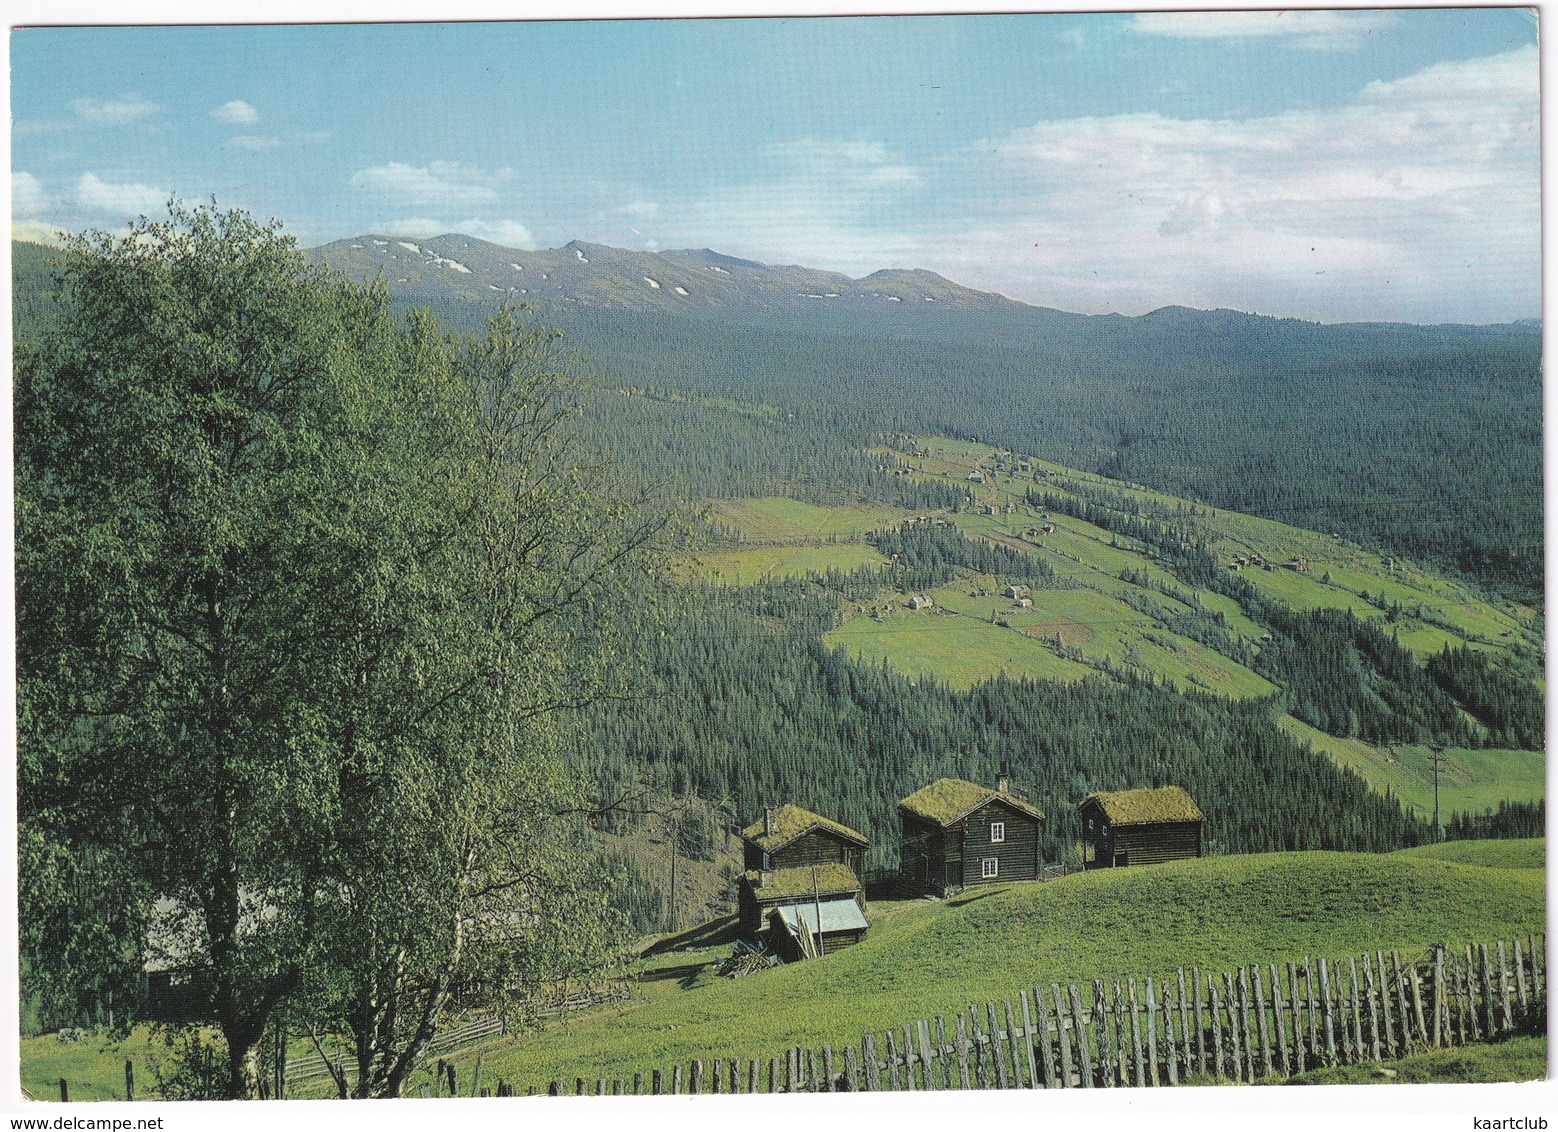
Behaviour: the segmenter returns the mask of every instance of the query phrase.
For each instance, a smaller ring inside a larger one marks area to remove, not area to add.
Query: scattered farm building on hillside
[[[1014,584],[1006,587],[1004,591],[1004,596],[1015,599],[1027,598],[1031,596],[1031,590],[1029,586],[1021,584]]]
[[[792,804],[765,809],[764,818],[742,830],[745,872],[738,883],[738,911],[742,929],[754,937],[766,931],[771,948],[784,958],[803,958],[817,951],[819,917],[821,953],[857,942],[868,927],[859,875],[869,841],[853,829]]]
[[[1078,809],[1086,836],[1093,843],[1089,868],[1126,867],[1202,856],[1204,851],[1204,830],[1206,819],[1190,795],[1182,787],[1172,786],[1154,789],[1091,793]]]
[[[900,861],[904,878],[937,892],[983,884],[1038,878],[1042,869],[1039,827],[1045,815],[1036,807],[1010,794],[1004,774],[995,789],[959,779],[943,778],[902,800],[898,806],[901,825]]]
[[[911,610],[918,610],[931,607],[935,604],[931,598],[921,595],[915,595],[910,598],[907,604]]]

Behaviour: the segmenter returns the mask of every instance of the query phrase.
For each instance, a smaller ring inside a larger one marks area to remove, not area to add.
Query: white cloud
[[[162,107],[137,94],[127,94],[112,100],[79,99],[72,103],[79,118],[94,124],[105,125],[125,125],[147,118],[159,112]]]
[[[151,214],[162,210],[170,198],[170,194],[161,189],[138,183],[112,183],[104,181],[92,172],[81,175],[75,191],[76,204],[82,209],[91,212],[122,216]]]
[[[52,205],[49,196],[37,178],[25,171],[13,171],[11,175],[11,201],[13,217],[33,217],[46,211]]]
[[[352,187],[394,203],[417,205],[439,205],[447,207],[471,207],[495,203],[499,196],[494,186],[512,175],[512,170],[485,171],[455,162],[435,161],[424,167],[395,162],[358,171],[350,178]]]
[[[241,135],[230,138],[226,144],[232,147],[257,151],[278,147],[282,144],[278,138],[250,135]]]
[[[223,123],[236,126],[248,126],[258,122],[260,115],[255,107],[243,100],[231,100],[209,111],[212,117]]]
[[[1139,34],[1185,38],[1211,39],[1284,38],[1301,47],[1322,50],[1349,50],[1359,47],[1366,37],[1391,26],[1398,18],[1389,11],[1266,10],[1259,11],[1159,12],[1138,13],[1128,27]]]
[[[775,154],[791,165],[795,173],[802,177],[825,181],[843,181],[854,187],[913,183],[919,180],[919,173],[910,166],[892,161],[885,146],[881,143],[869,142],[803,139],[774,147]]]
[[[1181,303],[1263,309],[1323,318],[1364,317],[1360,299],[1400,307],[1395,317],[1432,317],[1425,305],[1436,300],[1503,318],[1510,304],[1534,312],[1539,300],[1539,177],[1536,49],[1528,48],[1489,58],[1440,64],[1400,80],[1372,83],[1344,106],[1243,119],[1176,119],[1153,113],[1042,122],[992,142],[1002,167],[987,171],[1000,199],[978,242],[964,241],[972,258],[992,256],[991,242],[1006,244],[993,286],[1031,296],[1036,285],[1049,289],[1041,300],[1093,309]]]
[[[13,221],[11,227],[11,239],[46,244],[60,244],[68,235],[55,225],[46,221],[19,219]]]
[[[634,201],[620,207],[618,211],[622,214],[638,218],[649,218],[659,215],[661,211],[661,206],[658,202],[640,201]]]

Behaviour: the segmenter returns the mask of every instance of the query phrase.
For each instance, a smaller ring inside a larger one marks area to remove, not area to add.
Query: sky
[[[457,231],[513,247],[555,247],[574,239],[645,250],[705,247],[770,263],[797,263],[862,275],[887,267],[931,268],[963,284],[1070,311],[1139,314],[1171,303],[1331,321],[1502,322],[1541,314],[1537,18],[1533,9],[1487,8],[1109,13],[169,27],[29,27],[10,32],[13,235],[36,239],[86,228],[116,229],[176,196],[277,218],[305,247],[367,232],[417,237]]]

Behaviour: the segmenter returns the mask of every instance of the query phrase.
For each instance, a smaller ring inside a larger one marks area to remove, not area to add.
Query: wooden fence
[[[1545,936],[1431,951],[1405,963],[1398,951],[1376,951],[1339,961],[1323,959],[1257,964],[1213,975],[1180,967],[1167,979],[1094,979],[1090,987],[1073,983],[1023,988],[1014,997],[864,1037],[858,1046],[789,1049],[783,1058],[699,1060],[626,1078],[551,1082],[549,1094],[608,1095],[971,1089],[1152,1087],[1213,1080],[1252,1082],[1327,1066],[1392,1059],[1413,1051],[1496,1038],[1546,1024]]]

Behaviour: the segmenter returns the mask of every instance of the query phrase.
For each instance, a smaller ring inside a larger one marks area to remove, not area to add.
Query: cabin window
[[[994,878],[998,876],[998,870],[999,858],[985,858],[981,860],[982,879]]]
[[[1005,822],[992,822],[990,826],[990,832],[989,839],[991,843],[1000,843],[1005,841]]]

